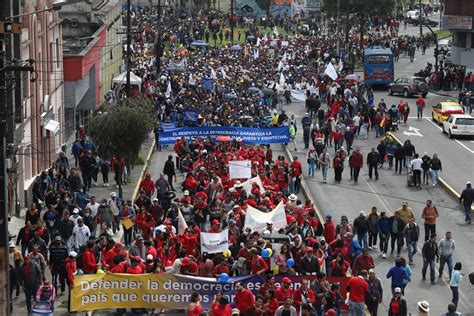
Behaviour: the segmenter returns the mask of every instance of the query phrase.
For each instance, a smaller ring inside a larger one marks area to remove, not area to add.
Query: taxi
[[[446,102],[441,102],[433,106],[432,111],[432,117],[433,121],[435,121],[439,124],[441,124],[446,120],[448,119],[450,115],[455,114],[464,114],[464,112],[463,108],[458,102],[450,101],[444,101]]]

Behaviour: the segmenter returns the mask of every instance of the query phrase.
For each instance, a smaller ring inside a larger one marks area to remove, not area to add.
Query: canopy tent
[[[123,85],[125,85],[127,82],[127,73],[126,71],[122,73],[114,78],[113,81],[114,84]],[[141,87],[142,79],[136,75],[132,72],[130,72],[130,84],[132,85],[136,85],[140,88],[138,89],[141,90]]]

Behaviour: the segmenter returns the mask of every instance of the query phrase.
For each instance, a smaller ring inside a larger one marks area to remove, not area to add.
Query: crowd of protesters
[[[158,77],[154,74],[154,53],[148,44],[153,43],[156,31],[148,17],[154,12],[139,8],[133,15],[134,24],[142,26],[144,30],[134,36],[134,70],[143,80],[143,93],[155,103],[161,123],[174,123],[178,126],[229,125],[247,127],[287,126],[297,154],[296,130],[300,124],[304,132],[304,150],[300,157],[295,153],[291,162],[283,156],[275,157],[269,145],[247,145],[239,139],[221,142],[198,138],[188,141],[179,138],[174,146],[175,158],[170,156],[157,180],[148,173],[139,184],[139,195],[136,200],[122,199],[114,192],[98,200],[87,191],[99,183],[109,187],[109,172],[113,173],[117,187],[127,180],[127,171],[122,158],[101,159],[83,127],[78,132],[78,139],[72,147],[74,163],[62,152],[48,172],[44,172],[35,184],[35,201],[27,211],[24,227],[18,232],[16,243],[10,243],[11,294],[23,287],[29,313],[34,301],[52,301],[74,285],[76,273],[93,274],[100,270],[112,273],[173,273],[219,279],[224,274],[230,276],[265,275],[266,281],[257,295],[244,288],[245,284],[236,283],[236,298],[232,305],[224,294],[217,294],[207,314],[212,315],[339,315],[344,305],[348,304],[351,315],[363,315],[365,307],[375,316],[384,297],[390,296],[389,315],[407,315],[407,303],[403,295],[413,273],[410,266],[416,253],[421,228],[406,202],[390,216],[374,207],[367,213],[362,211],[351,224],[345,215],[338,222],[328,214],[323,219],[311,201],[300,199],[302,163],[306,159],[312,177],[320,169],[325,183],[329,167],[333,165],[336,182],[341,180],[345,158],[349,161],[352,179],[356,182],[363,163],[362,153],[351,145],[355,137],[365,138],[373,132],[382,142],[366,156],[371,178],[378,179],[378,170],[386,162],[398,172],[404,168],[419,171],[418,185],[428,183],[428,170],[432,170],[432,184],[436,185],[437,171],[442,169],[437,155],[418,157],[412,144],[397,145],[387,132],[406,122],[410,109],[407,103],[389,106],[382,100],[376,106],[372,91],[353,81],[334,81],[324,74],[325,64],[334,62],[336,43],[317,36],[303,36],[297,32],[297,21],[285,19],[268,22],[271,30],[257,27],[256,20],[242,19],[238,21],[245,29],[241,49],[231,49],[226,18],[220,14],[196,15],[194,23],[184,23],[164,34],[170,44],[163,66],[179,61],[185,64],[183,71],[169,71]],[[422,278],[429,272],[431,284],[435,282],[435,260],[441,260],[438,277],[442,277],[444,265],[447,264],[453,296],[451,309],[456,309],[459,297],[457,289],[462,279],[461,262],[453,265],[455,244],[449,231],[438,241],[436,233],[437,207],[429,201],[423,211],[424,233]],[[244,225],[247,206],[252,206],[266,213],[280,203],[284,204],[287,226],[275,230],[273,221],[268,222],[264,231],[253,231]],[[200,232],[218,233],[229,228],[229,251],[211,255],[200,251]],[[253,177],[260,176],[262,187],[255,182],[245,189],[242,181],[230,178],[227,166],[231,160],[251,160]],[[281,110],[283,102],[292,102],[291,90],[304,90],[307,113],[301,122]],[[377,271],[373,257],[377,242],[382,257],[396,252],[395,265],[388,271]],[[188,315],[206,314],[200,302],[199,293],[193,293],[189,305]],[[338,282],[329,283],[328,277],[349,277],[348,297],[342,297]],[[268,234],[287,234],[278,251],[269,241]],[[197,48],[190,44],[195,40],[213,41],[218,47]],[[300,289],[291,287],[291,276],[303,276]],[[429,302],[419,301],[420,316],[429,313]],[[379,277],[391,278],[391,289],[383,289]],[[180,212],[189,227],[180,232],[178,223]],[[167,9],[168,16],[185,21],[187,17]],[[117,232],[123,230],[123,240],[113,240]],[[408,258],[401,257],[401,251],[406,242]],[[205,88],[200,84],[209,78],[213,85]],[[286,35],[279,35],[276,26],[284,27]],[[464,202],[472,201],[472,194],[464,195]],[[284,276],[277,287],[275,275]],[[186,112],[194,112],[197,116],[190,120]],[[129,219],[133,226],[122,225],[124,219]],[[48,279],[47,266],[51,272],[51,283]],[[158,138],[162,125],[155,130]],[[368,43],[382,40],[369,38]]]

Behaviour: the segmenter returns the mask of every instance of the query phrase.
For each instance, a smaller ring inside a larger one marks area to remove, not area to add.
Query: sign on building
[[[459,16],[451,15],[447,17],[448,21],[448,28],[450,29],[467,30],[471,30],[473,25],[472,22],[472,16]]]

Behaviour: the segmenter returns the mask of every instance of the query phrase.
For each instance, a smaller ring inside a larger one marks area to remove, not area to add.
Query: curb
[[[146,159],[139,177],[137,181],[136,185],[133,191],[131,199],[133,201],[135,201],[136,197],[137,196],[139,187],[144,175],[146,172],[148,168],[149,163],[153,154],[156,145],[156,141],[154,138],[153,140]]]
[[[310,200],[313,204],[314,207],[316,211],[316,215],[319,222],[323,225],[325,224],[325,220],[321,213],[320,209],[319,208],[315,202],[315,200],[310,191],[305,180],[304,175],[301,175],[301,191],[306,200]],[[290,151],[289,151],[288,147],[283,144],[282,145],[283,151],[287,157],[291,164],[294,161]]]
[[[441,93],[438,91],[430,91],[432,90],[428,91],[432,94],[434,94],[438,96],[453,98],[453,99],[457,100],[457,97],[455,96],[453,96],[449,94]]]
[[[444,178],[438,177],[438,181],[440,185],[452,198],[456,199],[457,202],[459,202],[460,194],[443,179]],[[394,133],[389,132],[389,135],[398,143],[402,145],[404,144],[393,134]],[[474,213],[474,206],[470,208]]]

